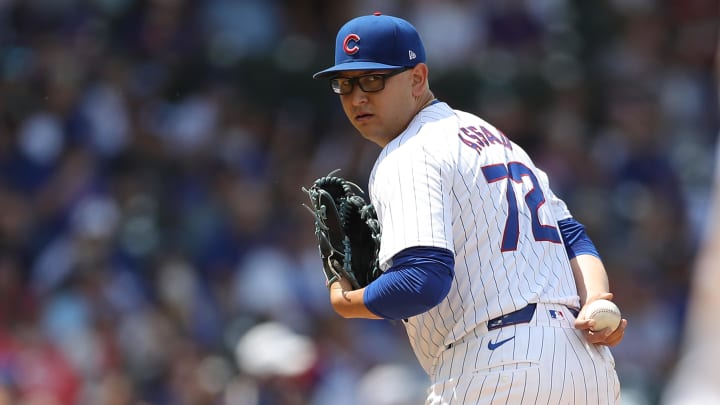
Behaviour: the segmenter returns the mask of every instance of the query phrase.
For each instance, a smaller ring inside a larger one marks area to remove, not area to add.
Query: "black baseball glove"
[[[340,177],[334,176],[337,170],[325,176],[317,179],[309,189],[304,187],[302,189],[310,199],[310,205],[305,205],[314,216],[316,234],[327,285],[341,278],[349,280],[354,289],[365,287],[382,273],[378,265],[378,256],[380,244],[380,229],[375,209],[363,199],[363,191],[359,186]]]

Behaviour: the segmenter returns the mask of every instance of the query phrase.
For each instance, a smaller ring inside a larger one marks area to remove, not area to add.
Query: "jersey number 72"
[[[504,179],[508,181],[506,195],[508,206],[508,214],[505,225],[501,246],[501,251],[513,251],[517,249],[519,237],[519,214],[517,197],[512,182],[523,183],[523,176],[529,178],[533,186],[524,196],[525,203],[530,210],[531,218],[531,227],[533,236],[536,241],[544,241],[556,243],[562,243],[556,227],[540,223],[538,211],[542,205],[546,202],[545,197],[535,174],[530,168],[520,162],[510,162],[506,165],[502,164],[489,165],[481,168],[488,183],[493,183]]]

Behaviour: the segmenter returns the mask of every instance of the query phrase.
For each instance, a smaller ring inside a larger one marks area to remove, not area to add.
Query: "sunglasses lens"
[[[351,93],[356,82],[362,91],[367,92],[377,92],[383,90],[385,87],[385,80],[390,77],[394,76],[409,69],[407,68],[403,68],[389,73],[379,74],[371,74],[350,78],[334,78],[330,80],[332,89],[335,94],[345,95]]]
[[[334,93],[339,94],[347,94],[352,91],[353,86],[351,81],[347,79],[337,78],[339,79],[331,79],[331,86]]]
[[[374,92],[382,90],[384,87],[385,79],[383,75],[366,75],[368,76],[363,76],[358,79],[358,82],[362,90],[366,92]]]

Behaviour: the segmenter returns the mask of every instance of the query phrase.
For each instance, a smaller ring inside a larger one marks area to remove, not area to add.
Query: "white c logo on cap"
[[[359,43],[360,37],[356,34],[350,34],[344,39],[343,44],[343,49],[347,54],[351,55],[356,53],[359,51],[359,47],[357,45],[358,41]],[[352,40],[354,43],[351,48],[349,45]]]

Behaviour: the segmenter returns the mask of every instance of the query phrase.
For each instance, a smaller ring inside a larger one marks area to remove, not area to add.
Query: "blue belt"
[[[537,307],[537,303],[531,303],[526,306],[518,310],[492,319],[487,322],[487,330],[489,331],[508,326],[527,323],[531,321],[536,311]],[[575,318],[578,314],[578,310],[571,307],[565,307],[573,314]],[[449,344],[446,348],[448,349],[454,346],[454,344]]]
[[[531,321],[535,313],[537,305],[536,303],[532,303],[521,309],[505,315],[489,320],[487,326],[488,331],[493,330],[507,326],[525,323],[527,323]],[[566,307],[573,315],[576,319],[578,315],[578,310],[571,307]]]
[[[527,323],[531,321],[536,311],[537,304],[531,303],[521,309],[501,316],[488,321],[487,326],[488,331],[493,330],[512,325]]]
[[[537,304],[532,303],[518,310],[489,320],[487,324],[487,330],[489,331],[512,325],[527,323],[531,321],[536,311]],[[449,349],[463,341],[464,337],[457,342],[446,345],[446,349]]]

